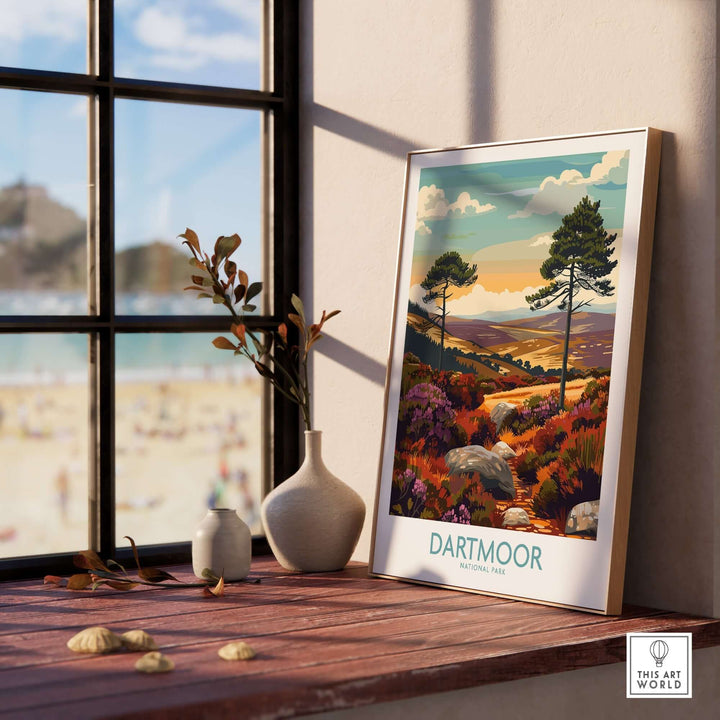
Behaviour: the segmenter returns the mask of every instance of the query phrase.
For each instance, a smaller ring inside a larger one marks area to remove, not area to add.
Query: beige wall
[[[405,160],[408,150],[652,125],[665,131],[653,267],[625,596],[628,602],[720,616],[720,496],[714,450],[718,439],[716,351],[714,347],[716,263],[716,3],[712,0],[444,0],[307,0],[302,4],[301,189],[302,277],[304,292],[315,312],[338,307],[344,312],[334,321],[315,361],[316,427],[324,430],[327,465],[361,492],[370,510],[373,506],[383,414],[383,387],[390,329]],[[624,701],[624,664],[454,693],[351,712],[347,717],[471,717],[482,707],[496,717],[525,717],[529,708],[536,714],[553,697],[550,717],[603,717],[611,706],[615,717],[702,717],[717,708],[718,649],[696,653],[696,701]],[[369,517],[356,557],[367,559],[371,526]]]
[[[315,312],[340,307],[343,313],[331,323],[314,363],[315,427],[324,430],[327,466],[357,489],[372,510],[377,471],[383,411],[383,387],[390,328],[406,152],[413,149],[648,126],[665,130],[628,559],[626,601],[703,614],[720,614],[718,516],[712,509],[718,501],[714,448],[717,436],[713,332],[715,317],[716,28],[714,0],[476,0],[308,0],[302,5],[301,186],[302,281],[305,295]],[[371,524],[369,517],[356,556],[367,559]]]

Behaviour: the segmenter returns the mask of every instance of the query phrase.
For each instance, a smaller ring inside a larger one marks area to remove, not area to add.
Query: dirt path
[[[559,382],[547,384],[516,388],[512,390],[504,391],[491,394],[485,396],[483,405],[490,411],[500,402],[509,402],[516,405],[522,405],[525,400],[535,395],[547,396],[554,390],[559,392],[560,386]],[[590,379],[579,379],[570,381],[566,383],[565,394],[567,400],[575,401],[579,398]]]
[[[505,502],[499,500],[496,504],[497,509],[503,512],[509,508],[520,508],[526,511],[532,524],[528,526],[517,526],[506,528],[522,532],[530,532],[544,534],[561,535],[551,521],[535,517],[532,505],[532,498],[531,487],[527,484],[520,480],[515,471],[514,465],[514,461],[510,460],[508,463],[511,467],[516,494],[515,498]]]

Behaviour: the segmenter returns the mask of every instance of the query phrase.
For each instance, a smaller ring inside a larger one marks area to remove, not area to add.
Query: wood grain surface
[[[607,617],[563,609],[369,577],[365,565],[354,565],[341,572],[303,575],[285,572],[271,557],[254,559],[252,576],[261,582],[228,585],[222,598],[204,598],[200,589],[136,589],[127,593],[107,589],[73,592],[31,581],[0,584],[0,718],[80,717],[87,718],[268,718],[291,717],[621,661],[625,659],[625,632],[692,632],[695,649],[720,644],[720,621],[627,606],[619,617]],[[152,634],[163,652],[175,661],[175,671],[162,675],[141,675],[133,669],[139,653],[120,652],[101,656],[76,655],[66,647],[66,641],[81,628],[100,624],[118,633],[141,628]],[[228,662],[217,657],[218,648],[232,640],[247,640],[258,654],[251,662]],[[192,581],[191,569],[185,566],[169,568],[178,579]]]

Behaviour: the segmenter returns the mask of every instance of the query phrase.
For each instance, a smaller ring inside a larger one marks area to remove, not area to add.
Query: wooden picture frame
[[[570,607],[598,613],[619,614],[621,607],[661,139],[661,131],[646,128],[416,152],[408,154],[370,570],[375,575]]]

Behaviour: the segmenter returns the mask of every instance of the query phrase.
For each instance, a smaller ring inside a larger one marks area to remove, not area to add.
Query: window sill
[[[229,585],[223,598],[205,598],[198,589],[71,592],[32,581],[0,584],[2,651],[0,658],[0,703],[4,718],[76,717],[169,718],[292,717],[624,661],[626,632],[692,632],[694,649],[720,645],[720,620],[627,606],[621,616],[609,618],[579,612],[367,577],[367,566],[355,564],[342,572],[306,575],[287,573],[271,558],[255,558],[252,573],[261,583]],[[138,654],[74,655],[64,644],[77,630],[90,625],[104,625],[117,632],[141,628],[153,634],[162,651],[175,661],[175,672],[145,677],[132,669]],[[254,661],[233,663],[219,659],[216,652],[226,641],[245,639],[258,651]],[[179,579],[192,579],[189,567],[171,569]]]

